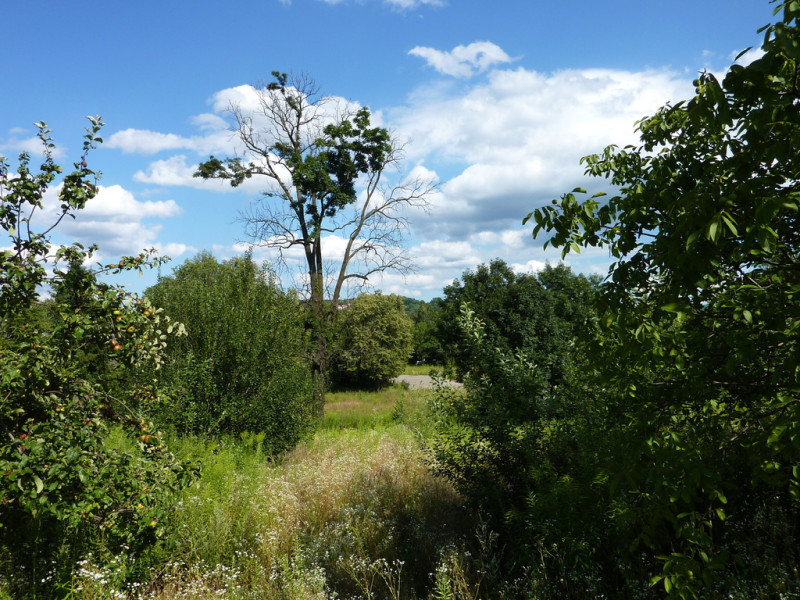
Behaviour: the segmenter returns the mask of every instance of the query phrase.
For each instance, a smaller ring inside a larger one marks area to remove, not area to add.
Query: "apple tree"
[[[100,117],[90,119],[81,156],[57,188],[56,215],[52,223],[41,223],[44,204],[54,197],[46,194],[63,170],[53,159],[54,144],[44,123],[37,124],[45,158],[38,171],[32,168],[30,154],[20,154],[15,172],[5,158],[0,158],[0,226],[8,237],[8,246],[0,252],[0,511],[0,592],[15,597],[56,597],[65,594],[78,561],[93,553],[99,561],[113,552],[141,553],[164,533],[171,497],[190,479],[192,470],[170,453],[153,425],[133,410],[142,396],[158,393],[150,388],[133,386],[123,374],[140,367],[158,369],[167,339],[180,328],[145,302],[97,278],[101,274],[143,268],[153,262],[148,252],[94,270],[73,267],[88,264],[94,250],[77,245],[57,247],[51,244],[50,234],[62,219],[70,217],[98,193],[97,174],[87,166],[88,155],[99,141]],[[111,427],[121,428],[127,441],[121,448],[110,441]],[[42,294],[53,296],[43,305]]]

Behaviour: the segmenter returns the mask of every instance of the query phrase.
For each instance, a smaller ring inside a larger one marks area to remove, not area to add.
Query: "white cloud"
[[[189,160],[186,155],[181,154],[165,159],[155,161],[149,164],[146,170],[140,170],[134,173],[133,179],[138,182],[161,186],[183,186],[197,189],[224,192],[229,192],[237,189],[249,194],[260,195],[265,189],[274,186],[273,181],[263,177],[258,177],[247,179],[237,188],[233,188],[229,181],[218,179],[205,179],[194,177],[199,164]],[[290,176],[286,175],[287,181]]]
[[[417,56],[423,59],[438,72],[455,77],[466,78],[483,71],[495,65],[509,62],[512,60],[500,47],[489,41],[472,42],[468,46],[459,45],[449,52],[437,50],[433,48],[418,46],[409,51],[410,55]]]
[[[194,178],[193,175],[197,168],[197,163],[188,164],[186,155],[176,155],[166,159],[153,162],[149,165],[147,171],[137,171],[133,176],[134,180],[139,182],[167,186],[174,185],[193,186],[197,186],[201,180]]]
[[[758,48],[748,48],[743,54],[739,51],[732,53],[729,58],[737,64],[743,66],[747,66],[765,55],[765,51],[760,47]]]
[[[596,191],[608,185],[602,180],[587,182],[578,159],[613,143],[620,145],[638,142],[633,123],[665,104],[691,95],[690,75],[661,70],[635,72],[606,69],[568,70],[546,74],[523,68],[499,68],[508,56],[461,47],[462,51],[442,54],[444,71],[486,69],[488,75],[477,82],[456,84],[443,78],[413,92],[403,106],[387,109],[377,116],[404,141],[407,165],[413,165],[406,176],[437,180],[441,192],[431,198],[430,212],[410,215],[414,240],[410,252],[419,272],[406,278],[396,274],[375,275],[369,286],[406,295],[437,293],[466,270],[500,257],[519,272],[540,269],[546,262],[560,263],[560,250],[542,249],[542,240],[531,239],[531,227],[521,227],[521,219],[534,208],[579,185]],[[226,182],[201,180],[193,177],[198,159],[192,153],[206,151],[214,145],[231,144],[221,156],[235,155],[224,116],[232,102],[253,118],[256,129],[266,124],[255,87],[238,86],[219,91],[210,101],[213,112],[198,115],[191,120],[198,135],[180,136],[167,133],[137,132],[117,146],[149,152],[172,149],[176,154],[154,161],[134,175],[137,181],[160,186],[187,186],[208,190],[232,190]],[[583,272],[605,273],[610,259],[604,250],[568,255],[566,263]],[[283,281],[303,284],[303,258],[297,247],[284,254],[289,270]],[[344,239],[329,237],[323,241],[329,258],[340,258],[344,249]],[[324,118],[359,105],[335,97],[325,108]],[[246,182],[244,192],[254,198],[269,184],[263,177]],[[151,227],[145,231],[131,227],[126,233],[133,239],[157,240],[159,232]],[[254,248],[254,258],[278,263],[278,254],[274,249]],[[246,246],[226,249],[222,255],[242,253]],[[262,141],[269,146],[267,133]]]
[[[384,3],[400,9],[407,10],[417,8],[424,5],[435,6],[443,6],[447,3],[442,0],[384,0]]]
[[[422,243],[411,250],[415,265],[422,268],[433,267],[438,269],[449,268],[468,268],[480,262],[481,256],[468,241],[453,241],[436,240]]]
[[[638,142],[633,123],[654,112],[667,101],[687,97],[691,92],[691,82],[683,76],[663,69],[634,72],[607,69],[567,70],[549,74],[518,68],[491,71],[486,80],[461,90],[435,85],[416,90],[406,105],[387,112],[389,119],[401,138],[411,140],[406,148],[408,159],[432,164],[443,181],[441,196],[431,206],[431,218],[415,222],[415,230],[423,235],[451,236],[455,239],[484,230],[497,230],[518,224],[530,210],[579,185],[603,189],[604,181],[586,182],[579,160],[582,156],[601,151],[609,144],[623,145]]]
[[[22,137],[31,132],[22,128],[12,128],[9,132],[10,137],[4,141],[0,141],[0,156],[4,153],[12,154],[16,155],[23,152],[28,153],[33,158],[44,156],[44,148],[40,139],[36,136]],[[62,160],[66,154],[64,148],[57,146],[50,151],[54,160]]]
[[[444,0],[383,0],[383,3],[393,8],[404,10],[411,10],[425,5],[434,6],[443,6],[446,4]],[[337,5],[346,3],[349,0],[319,0],[330,5]],[[277,0],[285,6],[290,6],[293,0]]]
[[[204,114],[197,115],[191,118],[191,123],[196,126],[202,131],[224,131],[228,129],[228,124],[224,119],[217,115],[212,113],[202,113]]]
[[[162,244],[156,243],[154,247],[156,248],[160,256],[167,256],[173,259],[188,253],[195,253],[199,251],[193,246],[181,243],[170,243]]]
[[[190,140],[174,134],[166,134],[150,131],[129,128],[112,134],[106,142],[106,148],[119,149],[126,153],[133,153],[152,154],[167,150],[183,149],[190,145]]]
[[[543,270],[548,263],[537,260],[530,260],[524,263],[512,263],[509,265],[514,272],[518,274],[522,274],[535,273]]]
[[[126,154],[133,153],[149,155],[171,150],[189,150],[201,155],[206,155],[217,152],[235,152],[236,145],[223,119],[214,115],[204,114],[192,118],[192,123],[207,134],[200,136],[185,137],[170,133],[166,134],[158,132],[130,128],[116,132],[109,137],[105,145],[109,148],[122,150]],[[219,125],[221,120],[224,127]]]
[[[75,219],[63,219],[56,232],[60,238],[79,242],[85,245],[97,244],[103,256],[133,255],[151,247],[169,249],[169,255],[177,256],[193,248],[183,243],[163,243],[158,240],[162,227],[158,221],[180,215],[181,209],[174,200],[158,201],[138,201],[132,193],[118,185],[100,187],[97,195],[86,203],[85,209],[75,212]],[[58,194],[63,186],[59,185],[46,193],[42,213],[37,216],[36,221],[49,227],[59,210]]]

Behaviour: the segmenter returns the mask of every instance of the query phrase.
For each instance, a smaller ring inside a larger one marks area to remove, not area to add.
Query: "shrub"
[[[226,433],[238,434],[245,431],[266,433],[265,449],[277,453],[292,447],[309,429],[312,418],[310,370],[304,357],[307,341],[303,326],[303,313],[295,297],[281,291],[268,267],[259,268],[248,255],[220,263],[208,253],[202,253],[176,269],[174,273],[146,291],[146,296],[172,316],[185,324],[188,335],[169,351],[169,363],[162,381],[173,390],[172,402],[154,408],[159,416],[182,432],[211,434]]]
[[[14,597],[56,597],[66,592],[78,561],[89,553],[142,552],[164,533],[164,524],[173,494],[187,482],[191,472],[165,448],[153,426],[131,410],[140,394],[153,392],[130,385],[129,372],[138,367],[159,368],[166,341],[174,326],[146,303],[97,279],[98,272],[87,269],[63,269],[61,265],[85,264],[94,252],[79,245],[52,249],[48,235],[55,225],[41,234],[34,231],[29,215],[42,208],[44,194],[62,170],[52,159],[54,146],[44,123],[39,123],[39,134],[46,156],[38,174],[30,170],[30,155],[21,153],[15,177],[8,175],[8,162],[0,157],[0,225],[11,238],[12,249],[0,252],[0,424],[3,440],[0,446],[0,597],[6,592]],[[95,173],[87,168],[88,153],[99,140],[100,120],[94,117],[84,141],[83,156],[64,180],[58,195],[60,210],[56,222],[82,208],[96,194]],[[113,449],[106,443],[111,425],[124,425],[134,450]],[[104,273],[141,268],[150,262],[146,253],[100,269]],[[39,300],[39,292],[49,289],[55,297],[45,308]]]
[[[444,290],[445,296],[438,318],[438,337],[448,359],[454,363],[460,376],[466,374],[475,363],[471,351],[473,345],[465,338],[466,332],[458,325],[462,307],[465,302],[483,324],[483,333],[489,346],[498,348],[507,353],[524,352],[527,357],[548,372],[547,378],[553,383],[570,379],[569,371],[574,353],[571,346],[577,339],[579,332],[593,326],[593,314],[589,307],[596,282],[581,275],[574,275],[567,266],[547,266],[539,273],[516,274],[503,260],[494,260],[488,265],[481,265],[474,271],[467,271]]]
[[[353,301],[349,307],[340,311],[337,321],[337,339],[332,365],[331,378],[335,385],[346,388],[374,388],[388,385],[392,379],[402,373],[411,353],[412,335],[412,322],[406,315],[401,298],[396,295],[385,296],[377,294],[363,294]]]

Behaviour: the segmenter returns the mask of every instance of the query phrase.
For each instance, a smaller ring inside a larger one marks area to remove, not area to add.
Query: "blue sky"
[[[92,155],[91,166],[102,171],[102,192],[78,218],[62,227],[62,239],[99,243],[101,261],[155,246],[177,265],[205,248],[223,259],[241,252],[246,242],[238,216],[258,199],[258,186],[236,191],[191,179],[192,168],[211,153],[221,156],[234,149],[225,127],[225,107],[275,70],[309,74],[326,94],[370,107],[378,121],[406,142],[404,171],[422,170],[437,179],[440,191],[432,200],[429,213],[412,213],[408,248],[418,270],[406,278],[394,274],[371,282],[376,289],[426,299],[441,294],[442,287],[468,269],[498,257],[524,272],[558,260],[560,254],[544,250],[520,222],[528,212],[578,185],[597,191],[604,184],[585,180],[578,159],[609,144],[635,143],[634,122],[665,103],[690,96],[692,81],[702,68],[722,74],[740,50],[761,43],[756,29],[772,21],[772,5],[763,0],[606,0],[598,3],[585,0],[272,0],[100,2],[69,3],[60,1],[14,2],[5,7],[0,47],[0,153],[14,159],[20,150],[35,150],[33,122],[43,120],[51,127],[65,166],[77,158],[86,115],[103,115],[105,144]],[[605,274],[609,257],[600,250],[566,258],[576,271]],[[136,292],[155,282],[155,273],[120,280]],[[256,258],[273,259],[266,249],[255,250]]]

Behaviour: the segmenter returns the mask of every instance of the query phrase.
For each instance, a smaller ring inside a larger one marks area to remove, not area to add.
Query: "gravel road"
[[[400,375],[394,380],[399,383],[407,382],[410,389],[426,389],[433,388],[433,379],[427,375]],[[447,385],[454,387],[463,388],[463,384],[455,381],[447,381]]]

